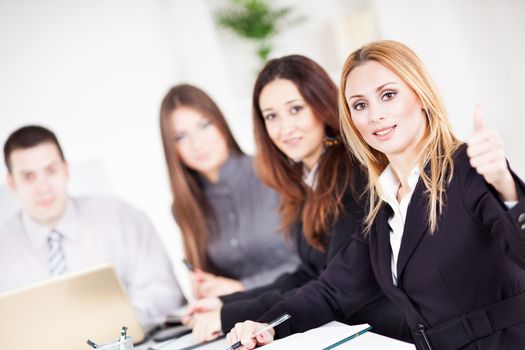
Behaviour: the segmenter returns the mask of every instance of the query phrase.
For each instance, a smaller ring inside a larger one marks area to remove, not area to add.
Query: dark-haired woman
[[[328,263],[347,242],[363,218],[363,210],[359,202],[359,193],[363,191],[363,174],[357,162],[349,157],[341,140],[338,118],[337,101],[337,88],[326,72],[315,62],[303,56],[293,55],[269,61],[259,74],[255,84],[253,96],[253,117],[256,142],[258,147],[257,168],[263,180],[281,194],[281,209],[284,225],[294,236],[302,263],[295,272],[282,275],[272,284],[244,293],[238,293],[224,297],[203,299],[191,306],[189,312],[195,314],[191,323],[195,335],[202,340],[212,339],[221,331],[228,332],[235,323],[248,319],[256,319],[273,306],[307,282],[317,279]],[[410,340],[405,322],[399,311],[379,293],[366,310],[342,321],[359,324],[365,319],[372,324],[377,332],[405,340]]]
[[[173,87],[163,99],[160,114],[160,123],[163,143],[173,197],[172,212],[182,232],[186,258],[196,269],[191,278],[193,290],[196,298],[221,295],[252,288],[268,283],[284,272],[293,270],[297,264],[297,258],[290,244],[285,242],[280,231],[281,222],[278,210],[279,198],[277,193],[263,184],[255,174],[252,159],[244,154],[234,139],[222,113],[213,100],[202,89],[186,84]]]

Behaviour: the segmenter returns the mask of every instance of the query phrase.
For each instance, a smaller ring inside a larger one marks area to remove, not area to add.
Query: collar
[[[303,181],[306,185],[312,189],[315,189],[317,182],[317,178],[318,166],[319,162],[317,162],[310,171],[303,165]]]
[[[397,194],[400,184],[400,182],[394,172],[390,164],[384,169],[384,170],[379,177],[379,182],[381,186],[381,193],[380,195],[383,201],[387,202],[391,207],[395,208],[398,204],[397,198]],[[416,165],[409,174],[408,179],[408,184],[413,192],[418,181],[420,174],[419,167],[420,166]]]
[[[249,166],[252,167],[251,158],[247,156],[242,154],[238,154],[231,152],[228,158],[219,171],[219,179],[217,183],[213,183],[200,174],[199,177],[203,185],[204,191],[208,193],[213,193],[218,192],[219,194],[223,193],[224,187],[233,187],[237,183],[239,178],[246,175],[246,171],[243,169],[246,167],[245,163],[250,159]]]
[[[302,168],[303,170],[303,177],[302,175],[303,181],[304,183],[313,190],[315,190],[317,184],[317,180],[318,166],[325,153],[328,149],[325,147],[323,147],[321,154],[314,165],[311,170],[309,170],[305,167],[303,162]]]
[[[44,246],[47,246],[47,239],[49,234],[52,229],[33,220],[24,210],[22,213],[22,223],[26,236],[35,248],[40,249]],[[53,229],[62,234],[65,240],[69,240],[74,239],[78,231],[77,211],[72,199],[70,198],[67,204],[64,212],[61,218]]]

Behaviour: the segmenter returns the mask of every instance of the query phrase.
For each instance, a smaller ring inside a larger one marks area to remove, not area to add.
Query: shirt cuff
[[[519,202],[517,201],[504,201],[505,206],[510,210],[511,209]]]

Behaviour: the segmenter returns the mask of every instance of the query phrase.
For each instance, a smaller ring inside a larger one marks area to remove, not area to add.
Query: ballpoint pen
[[[188,260],[184,259],[182,261],[183,263],[189,271],[194,272],[195,272],[195,268],[194,267]]]
[[[285,313],[272,321],[265,327],[255,333],[251,336],[253,338],[262,333],[270,329],[275,327],[283,322],[287,320],[291,317],[290,315]],[[233,344],[228,348],[225,350],[235,350],[242,346],[242,345],[241,341],[239,341]]]
[[[97,348],[100,346],[98,345],[89,339],[87,341],[87,344],[91,346],[93,348]]]

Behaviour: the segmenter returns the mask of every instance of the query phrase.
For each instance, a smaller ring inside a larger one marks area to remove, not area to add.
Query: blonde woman
[[[241,339],[247,349],[270,342],[274,337],[304,330],[307,319],[309,328],[318,326],[334,318],[343,319],[361,309],[381,291],[404,312],[417,349],[525,349],[525,216],[524,183],[512,173],[506,162],[502,140],[495,131],[484,129],[481,112],[478,108],[474,116],[474,133],[466,144],[462,144],[453,134],[440,98],[425,69],[415,54],[400,42],[380,41],[365,46],[350,55],[345,64],[341,79],[340,102],[341,123],[345,139],[360,162],[368,168],[368,208],[362,228],[354,234],[353,240],[332,262],[317,282],[308,285],[261,317],[265,322],[284,310],[293,318],[275,331],[263,333],[255,339],[248,337],[263,324],[249,321],[237,325],[228,335],[229,343]],[[380,290],[372,288],[378,282]]]

